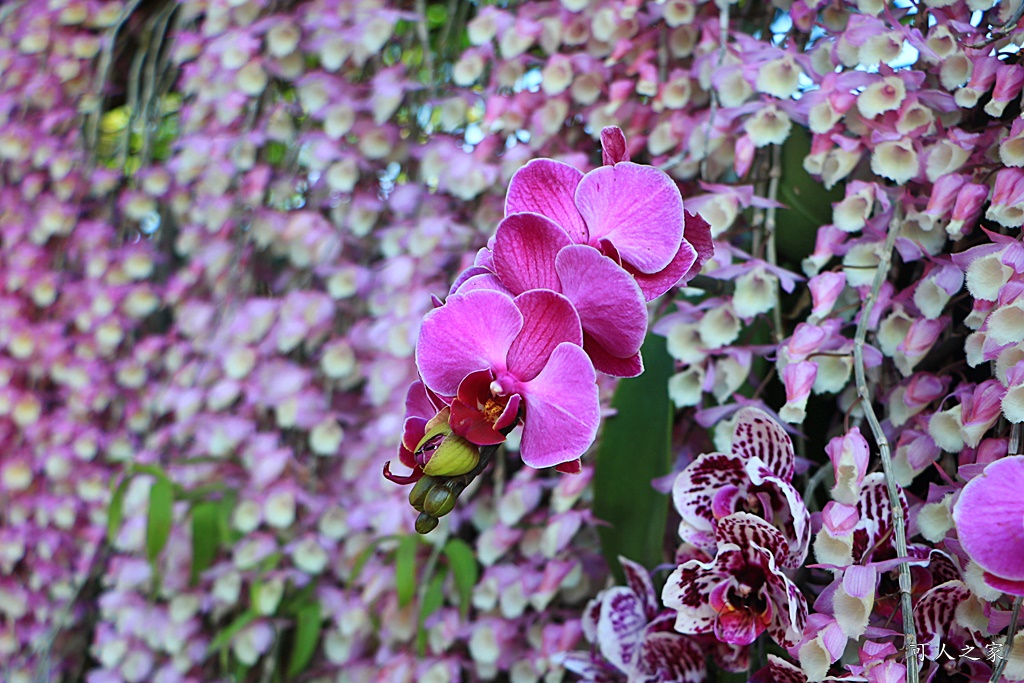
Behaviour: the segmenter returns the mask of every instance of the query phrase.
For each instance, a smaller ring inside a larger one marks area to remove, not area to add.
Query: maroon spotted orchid
[[[673,486],[673,499],[681,518],[679,533],[681,539],[713,555],[717,544],[717,527],[721,520],[736,512],[747,512],[758,516],[778,529],[786,541],[786,554],[775,556],[775,561],[786,567],[800,567],[806,555],[810,536],[809,514],[799,494],[791,483],[796,463],[791,438],[768,414],[756,408],[746,407],[737,413],[730,454],[710,453],[699,456],[678,475]]]
[[[718,640],[736,645],[748,645],[766,630],[782,647],[790,647],[799,640],[807,617],[807,605],[805,597],[778,565],[776,558],[790,555],[788,543],[781,532],[761,518],[745,512],[738,512],[718,520],[715,531],[717,553],[712,561],[689,560],[677,568],[669,577],[662,592],[663,604],[676,611],[675,629],[680,633],[713,634]]]

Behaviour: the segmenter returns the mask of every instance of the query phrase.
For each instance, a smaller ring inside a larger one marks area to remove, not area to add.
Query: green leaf
[[[402,537],[397,548],[395,560],[396,584],[399,606],[404,607],[410,604],[415,594],[416,588],[416,559],[419,540],[415,535],[407,535]]]
[[[166,544],[170,534],[173,518],[174,486],[170,479],[163,477],[158,477],[150,489],[146,537],[146,549],[147,557],[151,562],[155,562]]]
[[[612,401],[617,413],[606,420],[597,453],[594,480],[594,497],[593,510],[596,517],[609,523],[598,527],[603,552],[609,565],[622,581],[617,555],[622,555],[649,567],[662,563],[665,525],[668,509],[668,497],[652,489],[652,480],[667,474],[672,465],[671,440],[673,409],[669,399],[667,383],[674,370],[673,361],[667,352],[665,338],[650,334],[642,347],[645,370],[640,377],[621,380]]]
[[[844,185],[840,184],[828,190],[804,169],[803,163],[811,148],[811,136],[807,130],[795,125],[782,147],[781,160],[781,174],[778,199],[789,208],[778,210],[776,214],[776,242],[779,253],[796,267],[814,248],[817,230],[821,226],[832,222],[832,203],[840,201],[845,194]]]
[[[375,539],[364,548],[359,554],[352,568],[348,581],[350,586],[356,583],[362,570],[368,561],[373,555],[380,543],[399,539],[400,535],[389,535]]]
[[[126,474],[121,479],[115,490],[111,499],[108,511],[107,532],[107,542],[112,545],[116,539],[123,521],[123,508],[126,491],[131,479],[130,475]]]
[[[211,501],[195,504],[191,509],[192,525],[192,555],[191,580],[193,584],[197,581],[200,574],[212,565],[216,557],[221,542],[220,511],[219,503]]]
[[[424,624],[429,617],[440,608],[444,601],[444,592],[443,587],[446,569],[442,566],[431,579],[423,596],[420,608],[416,641],[417,655],[422,658],[426,654],[427,634]]]
[[[467,615],[472,595],[472,591],[478,580],[478,567],[476,558],[470,546],[460,539],[453,538],[445,545],[444,550],[458,590],[460,611],[463,618]]]
[[[289,679],[296,676],[307,667],[319,643],[322,622],[321,608],[318,602],[313,602],[306,605],[299,610],[296,617],[296,629],[287,671]]]
[[[236,634],[257,619],[258,615],[254,611],[250,610],[241,614],[232,622],[215,636],[209,645],[207,651],[207,656],[217,651],[222,650],[227,646]]]

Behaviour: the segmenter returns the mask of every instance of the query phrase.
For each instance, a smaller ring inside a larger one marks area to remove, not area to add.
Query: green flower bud
[[[451,480],[447,480],[443,484],[432,487],[427,493],[423,503],[423,511],[427,514],[437,517],[443,516],[449,513],[454,507],[460,494],[465,487],[459,483]]]
[[[451,477],[467,474],[475,468],[480,459],[479,447],[464,438],[453,433],[448,422],[440,422],[427,432],[416,447],[415,457],[426,475]]]
[[[429,476],[424,476],[415,483],[409,494],[409,501],[413,508],[421,512],[423,509],[423,501],[431,487],[435,485],[438,481],[435,477]]]
[[[421,512],[418,516],[415,522],[415,529],[418,534],[426,534],[436,528],[439,522],[439,519],[424,512]]]

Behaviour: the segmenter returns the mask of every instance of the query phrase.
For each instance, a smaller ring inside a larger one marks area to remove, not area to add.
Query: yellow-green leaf
[[[460,614],[465,618],[469,607],[473,589],[478,579],[478,567],[476,558],[470,546],[460,539],[453,538],[444,546],[444,553],[447,558],[448,564],[453,574],[459,597]]]
[[[307,667],[319,643],[322,621],[321,608],[318,602],[311,602],[298,610],[296,617],[296,629],[287,671],[289,678],[297,676]]]

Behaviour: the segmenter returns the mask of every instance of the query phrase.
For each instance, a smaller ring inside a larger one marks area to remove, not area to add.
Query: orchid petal
[[[729,485],[742,489],[746,488],[748,477],[739,458],[719,453],[701,454],[678,475],[673,485],[672,494],[675,506],[681,516],[679,535],[682,540],[710,553],[715,552],[716,542],[714,532],[715,526],[712,514],[712,502],[718,490]]]
[[[571,245],[558,252],[555,262],[562,293],[570,300],[577,311],[585,331],[610,354],[622,358],[628,358],[639,351],[646,335],[647,325],[647,312],[643,296],[637,284],[628,273],[594,248],[583,245]]]
[[[706,680],[704,654],[694,640],[674,633],[648,633],[644,638],[637,659],[637,668],[647,674],[656,675],[658,681],[671,681],[675,683],[701,683]]]
[[[737,414],[732,443],[732,453],[740,458],[747,459],[756,457],[784,481],[791,482],[795,469],[795,454],[791,438],[779,424],[764,412],[756,408],[744,407]]]
[[[664,268],[653,274],[642,273],[628,264],[624,264],[625,269],[633,276],[641,290],[646,301],[651,301],[662,295],[670,289],[680,283],[684,276],[689,274],[697,260],[697,253],[692,245],[683,240],[671,262]]]
[[[613,165],[620,162],[630,160],[625,138],[623,131],[616,126],[608,126],[603,128],[600,135],[602,151],[602,162],[604,166]]]
[[[644,369],[641,353],[639,352],[628,358],[619,358],[610,354],[594,339],[584,332],[584,342],[583,347],[591,359],[596,370],[614,377],[626,378],[639,376]]]
[[[554,348],[565,341],[582,347],[583,338],[579,318],[570,301],[561,295],[549,290],[530,290],[515,298],[515,304],[523,314],[523,326],[508,352],[508,370],[520,381],[531,381],[543,368]]]
[[[535,213],[515,213],[508,216],[499,224],[494,245],[494,261],[497,275],[513,294],[517,294],[533,289],[548,289],[560,292],[558,276],[555,271],[555,259],[560,249],[573,243],[570,237],[551,219]]]
[[[576,204],[589,229],[589,243],[596,244],[604,238],[614,245],[622,259],[644,273],[655,273],[667,267],[677,252],[683,236],[684,218],[682,198],[674,181],[660,169],[624,162],[611,166],[600,167],[584,176],[576,190]]]
[[[641,600],[629,588],[618,586],[610,589],[604,594],[597,626],[597,643],[602,654],[610,662],[621,670],[629,670],[641,643],[643,630],[647,623]]]
[[[623,556],[618,556],[628,587],[639,597],[648,620],[653,619],[656,615],[659,607],[656,594],[648,571],[641,565]]]
[[[714,248],[710,224],[699,214],[685,212],[684,241],[692,245],[698,255],[689,271],[685,274],[684,283],[692,279],[714,255]]]
[[[988,464],[982,474],[970,480],[961,493],[953,509],[953,517],[961,544],[967,555],[987,572],[1000,578],[1015,582],[1024,580],[1024,501],[1020,494],[1024,487],[1024,456],[1006,456]]]
[[[562,343],[555,348],[543,370],[532,380],[521,385],[521,391],[526,407],[521,447],[521,456],[525,463],[535,468],[548,467],[578,459],[594,441],[600,419],[600,404],[595,370],[583,349],[570,343]]]
[[[520,168],[510,180],[505,206],[505,215],[526,212],[538,213],[555,221],[576,243],[585,243],[587,239],[587,227],[574,202],[575,192],[584,175],[581,171],[567,164],[549,159],[535,159]]]
[[[436,393],[454,397],[463,378],[473,372],[484,369],[491,369],[499,373],[506,370],[506,357],[510,347],[523,326],[523,315],[510,297],[499,292],[488,290],[476,290],[450,297],[446,304],[427,313],[423,320],[416,349],[416,362],[425,385]]]

